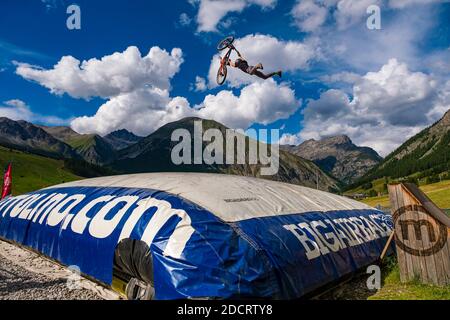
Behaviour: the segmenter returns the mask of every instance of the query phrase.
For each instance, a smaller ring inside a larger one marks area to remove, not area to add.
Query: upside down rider
[[[239,69],[245,73],[252,75],[254,75],[265,80],[272,77],[276,75],[280,77],[282,77],[282,71],[280,70],[276,72],[273,72],[266,74],[259,70],[263,70],[263,65],[260,63],[254,66],[250,66],[246,60],[235,47],[234,49],[239,57],[233,62],[230,58],[227,63],[227,64],[232,67],[238,68]]]

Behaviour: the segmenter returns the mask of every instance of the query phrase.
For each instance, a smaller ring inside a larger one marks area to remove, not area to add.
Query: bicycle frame
[[[226,54],[225,55],[221,60],[221,64],[220,71],[222,72],[223,69],[226,65],[232,52],[234,49],[234,47],[232,46],[230,46]]]
[[[232,43],[228,43],[226,47],[228,50],[224,56],[220,61],[220,65],[219,70],[218,70],[216,79],[218,84],[221,85],[225,82],[227,75],[227,65],[230,58],[230,56],[233,50],[236,50]],[[226,48],[222,49],[225,50],[225,49]]]

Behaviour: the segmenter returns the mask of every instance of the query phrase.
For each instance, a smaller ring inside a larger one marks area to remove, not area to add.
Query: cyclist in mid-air
[[[265,80],[274,76],[277,75],[282,78],[282,71],[280,70],[276,72],[265,74],[258,70],[263,70],[263,65],[260,63],[254,66],[250,66],[240,53],[235,47],[234,49],[239,57],[233,62],[230,58],[227,63],[227,64],[231,66],[239,69],[245,73],[252,75],[254,75]]]

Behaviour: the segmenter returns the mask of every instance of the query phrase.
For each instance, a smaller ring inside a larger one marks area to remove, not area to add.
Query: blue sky
[[[163,124],[190,115],[212,118],[234,128],[281,128],[282,143],[297,143],[310,138],[319,139],[329,135],[348,134],[357,144],[371,146],[384,156],[412,135],[438,119],[450,108],[450,3],[446,1],[422,0],[306,0],[284,1],[269,0],[113,1],[75,1],[81,10],[81,30],[70,30],[66,27],[67,7],[74,3],[64,0],[3,0],[0,5],[0,115],[45,124],[69,124],[77,131],[104,134],[123,127],[141,135],[149,134]],[[265,70],[284,69],[284,78],[264,81],[231,70],[225,86],[217,87],[212,79],[218,62],[216,43],[227,34],[234,34],[238,48],[252,65],[262,61]],[[368,5],[377,4],[381,10],[381,30],[369,30],[366,25]]]

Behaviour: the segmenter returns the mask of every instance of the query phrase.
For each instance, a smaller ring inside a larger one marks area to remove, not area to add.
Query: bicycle
[[[220,61],[220,65],[219,69],[217,73],[216,80],[219,85],[221,85],[225,82],[227,75],[227,65],[231,54],[233,50],[236,50],[234,46],[233,47],[234,38],[233,36],[229,36],[224,39],[218,44],[217,48],[220,52],[228,48],[229,49],[225,55]]]

